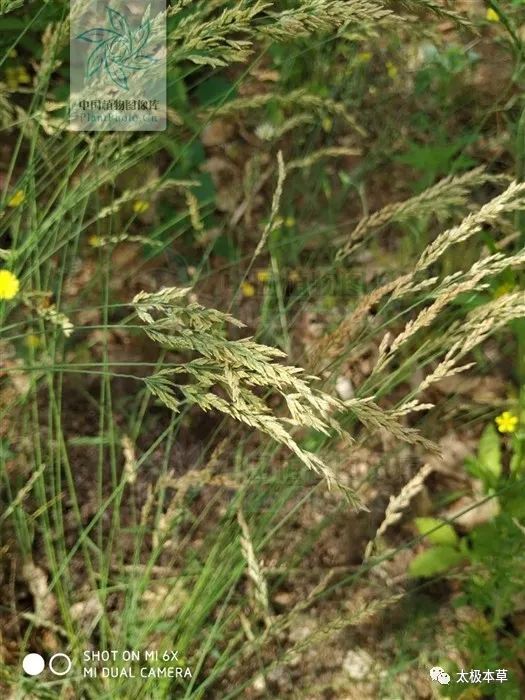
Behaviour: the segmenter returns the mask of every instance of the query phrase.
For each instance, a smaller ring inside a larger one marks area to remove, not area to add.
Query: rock
[[[373,660],[366,650],[359,648],[355,648],[355,649],[348,651],[343,662],[343,668],[351,679],[359,681],[364,679],[368,676],[373,665]]]
[[[351,399],[354,395],[354,391],[351,380],[344,376],[339,376],[336,381],[336,391],[340,398],[345,401]]]
[[[263,675],[259,673],[256,677],[252,685],[252,689],[254,690],[257,695],[261,695],[265,694],[267,688],[265,679]]]
[[[201,135],[201,140],[204,146],[210,147],[222,145],[231,139],[234,131],[234,126],[224,120],[219,119],[213,121],[204,128]]]

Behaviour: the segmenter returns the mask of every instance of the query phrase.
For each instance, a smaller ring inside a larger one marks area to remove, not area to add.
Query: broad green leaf
[[[208,107],[214,105],[222,105],[233,99],[237,93],[234,83],[219,75],[220,76],[213,76],[201,82],[196,89],[196,94],[200,104],[204,107]]]
[[[494,426],[490,423],[482,433],[478,448],[478,460],[487,473],[495,479],[499,479],[501,472],[501,455],[500,438]]]
[[[428,517],[421,517],[414,520],[417,529],[420,534],[425,536],[430,543],[436,545],[445,545],[456,546],[459,540],[458,536],[452,526],[440,519]]]
[[[443,573],[460,563],[464,559],[464,555],[454,547],[443,545],[438,545],[427,550],[416,556],[409,565],[409,574],[413,577],[431,577],[438,574]]]

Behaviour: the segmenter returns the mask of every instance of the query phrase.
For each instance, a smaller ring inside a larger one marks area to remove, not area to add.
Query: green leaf
[[[196,89],[196,93],[198,100],[203,107],[208,107],[214,105],[221,105],[231,100],[237,95],[237,91],[235,87],[234,83],[221,76],[208,78],[208,79],[200,83]]]
[[[423,517],[413,520],[420,535],[424,535],[429,542],[434,545],[443,545],[456,546],[459,540],[458,536],[452,526],[440,519],[428,517]]]
[[[460,563],[464,559],[464,555],[454,547],[443,545],[438,545],[427,550],[416,556],[409,565],[409,575],[413,577],[431,577],[438,574],[443,573]]]
[[[501,461],[501,449],[499,436],[494,426],[490,423],[482,433],[478,448],[478,461],[487,473],[496,480],[500,477],[502,468]]]

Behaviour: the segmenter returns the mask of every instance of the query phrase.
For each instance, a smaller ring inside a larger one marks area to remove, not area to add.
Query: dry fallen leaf
[[[201,140],[204,146],[210,147],[214,146],[218,146],[223,144],[230,140],[234,132],[234,125],[220,118],[209,123],[202,132],[201,136]]]
[[[37,622],[44,624],[52,621],[57,607],[56,599],[53,593],[49,591],[48,580],[46,572],[40,567],[36,565],[31,561],[27,561],[22,568],[22,575],[34,600],[35,617]]]

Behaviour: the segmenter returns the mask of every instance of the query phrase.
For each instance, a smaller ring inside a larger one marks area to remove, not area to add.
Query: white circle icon
[[[28,653],[24,658],[22,662],[22,666],[25,673],[31,676],[35,676],[41,674],[45,667],[45,662],[43,658],[40,654],[36,653]]]
[[[49,663],[49,668],[51,672],[55,675],[60,676],[64,676],[71,670],[72,664],[70,657],[63,653],[56,653],[50,658]],[[54,665],[55,661],[61,659],[65,659],[65,667],[61,670],[55,670]]]

